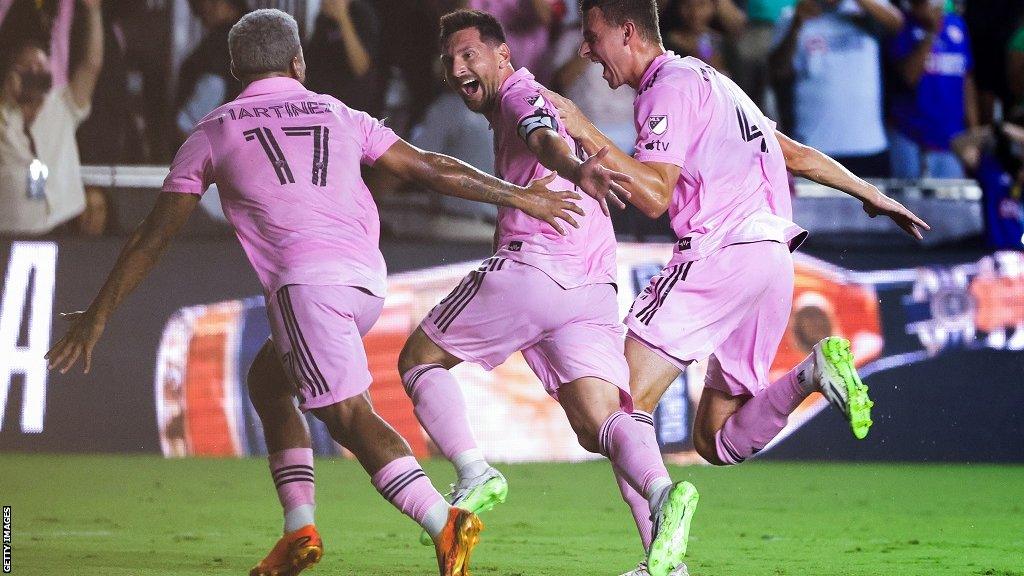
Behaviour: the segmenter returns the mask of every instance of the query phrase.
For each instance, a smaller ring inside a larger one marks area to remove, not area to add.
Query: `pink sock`
[[[646,425],[635,420],[627,413],[617,410],[602,424],[599,434],[599,445],[603,454],[608,457],[630,486],[649,503],[661,488],[672,483],[664,465],[657,442],[652,437]]]
[[[402,512],[422,525],[431,507],[443,500],[413,456],[407,456],[393,460],[372,476],[371,481],[380,494]]]
[[[422,426],[447,459],[452,460],[455,456],[477,447],[467,416],[467,409],[458,383],[447,369],[437,363],[415,366],[401,377],[406,390],[414,405],[414,412]]]
[[[807,368],[808,360],[805,361],[747,401],[743,406],[727,419],[723,427],[716,435],[716,450],[720,460],[727,464],[738,464],[761,450],[786,426],[789,415],[803,402],[813,389],[813,384],[808,380],[799,378],[800,373]]]
[[[290,511],[300,506],[314,504],[314,495],[315,491],[314,482],[313,455],[312,449],[306,448],[292,448],[279,451],[270,455],[268,459],[272,475],[282,508],[286,514]]]
[[[623,499],[629,507],[636,524],[645,552],[649,551],[652,538],[653,525],[648,502],[631,486],[620,469],[613,463],[613,469]],[[644,430],[648,437],[649,442],[657,443],[656,434],[652,415],[635,409],[631,416],[638,422],[644,425]]]

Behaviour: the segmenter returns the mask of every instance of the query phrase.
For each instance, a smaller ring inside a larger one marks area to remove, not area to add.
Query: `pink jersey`
[[[580,206],[586,213],[585,217],[574,215],[581,227],[577,229],[565,223],[567,235],[562,237],[547,223],[537,220],[518,210],[504,207],[498,212],[498,255],[538,268],[566,289],[588,284],[615,282],[615,238],[610,218],[604,215],[596,200],[581,192]],[[550,174],[525,143],[531,131],[544,127],[555,127],[559,134],[578,155],[582,153],[558,120],[557,110],[541,96],[542,87],[525,68],[520,68],[504,81],[500,89],[500,100],[490,122],[494,131],[495,166],[497,177],[521,186]],[[558,176],[548,187],[553,190],[575,190],[575,184]]]
[[[292,78],[270,78],[251,83],[235,100],[219,107],[204,118],[179,150],[162,188],[166,192],[201,194],[212,184],[217,185],[224,211],[268,295],[289,284],[355,286],[381,297],[385,296],[386,265],[378,246],[380,222],[376,205],[360,174],[360,164],[371,165],[399,139],[394,132],[367,114],[350,109],[331,96],[312,93]]]
[[[672,227],[679,240],[673,262],[697,261],[726,245],[766,240],[782,242],[795,249],[806,236],[806,232],[792,222],[792,207],[784,157],[774,132],[775,126],[733,82],[702,61],[692,57],[681,58],[667,51],[655,59],[644,73],[634,104],[637,138],[635,158],[643,162],[659,162],[679,166],[681,170],[668,210]]]

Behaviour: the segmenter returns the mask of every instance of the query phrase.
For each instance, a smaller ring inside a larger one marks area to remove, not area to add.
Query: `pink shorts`
[[[629,391],[629,375],[623,352],[623,328],[619,318],[615,288],[609,284],[595,284],[566,290],[539,269],[506,258],[492,257],[464,278],[460,284],[427,315],[420,327],[438,346],[462,360],[473,362],[489,370],[501,364],[516,351],[520,351],[549,394],[556,399],[559,386],[584,377],[595,377],[611,383],[619,389],[621,407],[632,411],[632,401]]]
[[[785,244],[765,241],[726,246],[701,260],[667,265],[636,298],[625,320],[629,337],[641,343],[682,370],[690,362],[710,357],[705,385],[734,396],[754,395],[769,384],[768,374],[791,315],[794,284],[793,258]]]
[[[382,312],[384,300],[359,288],[344,286],[288,285],[280,289],[266,301],[273,342],[278,354],[296,390],[302,410],[324,407],[358,395],[367,390],[372,380],[362,339],[374,324]]]

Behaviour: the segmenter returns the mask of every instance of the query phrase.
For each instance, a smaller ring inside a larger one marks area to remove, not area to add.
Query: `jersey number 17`
[[[311,180],[314,185],[326,186],[329,154],[329,130],[328,126],[311,126],[283,127],[282,130],[287,137],[312,137],[312,171]],[[282,185],[296,183],[290,166],[272,130],[265,127],[257,127],[243,132],[246,141],[257,140],[264,150]]]

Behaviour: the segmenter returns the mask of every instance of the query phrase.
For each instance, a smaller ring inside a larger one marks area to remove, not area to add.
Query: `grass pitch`
[[[977,575],[1024,576],[1024,468],[999,466],[784,464],[755,462],[732,468],[672,467],[673,477],[693,481],[702,493],[687,557],[691,574],[708,576],[853,575]],[[279,508],[264,460],[168,460],[145,456],[52,456],[0,454],[0,504],[12,506],[13,575],[244,575],[280,535]],[[634,566],[641,556],[639,541],[606,463],[501,466],[510,481],[509,502],[483,517],[487,529],[473,559],[474,576],[614,576]],[[317,460],[318,523],[325,541],[326,556],[309,575],[436,575],[432,549],[417,544],[418,527],[383,502],[355,462],[339,460]],[[434,461],[424,466],[439,487],[446,487],[453,473],[447,463]]]

